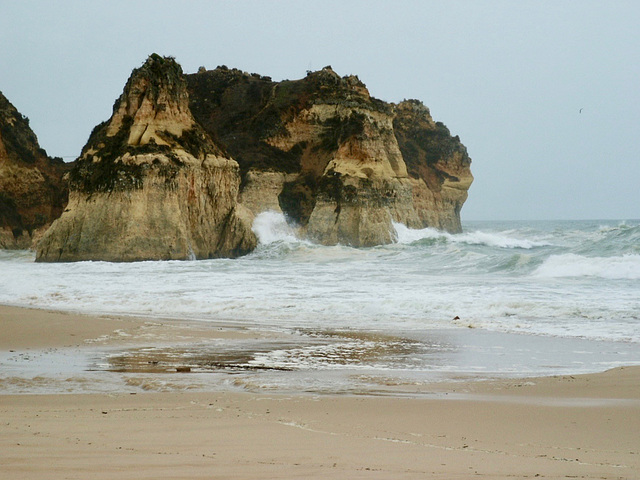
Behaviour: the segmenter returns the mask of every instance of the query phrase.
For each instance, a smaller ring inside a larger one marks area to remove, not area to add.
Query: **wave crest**
[[[257,214],[251,228],[258,238],[260,244],[266,245],[278,242],[291,243],[300,241],[296,235],[295,229],[287,224],[285,217],[282,213],[274,211],[267,211]]]
[[[498,233],[494,233],[479,231],[457,234],[452,234],[431,228],[419,229],[410,229],[403,224],[394,222],[393,226],[396,230],[397,242],[401,244],[425,243],[432,244],[441,242],[446,243],[474,245],[482,245],[492,247],[511,249],[532,249],[537,247],[548,246],[547,242],[516,238],[508,235],[511,232]]]
[[[640,255],[636,255],[632,254],[612,257],[589,257],[568,253],[569,254],[553,255],[546,259],[544,263],[538,267],[533,276],[550,278],[565,277],[595,277],[609,279],[640,279]]]

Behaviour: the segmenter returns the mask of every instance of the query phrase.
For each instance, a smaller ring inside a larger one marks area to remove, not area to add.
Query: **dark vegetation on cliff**
[[[26,232],[30,234],[36,229],[48,224],[60,215],[68,199],[66,186],[63,176],[70,168],[61,158],[50,158],[44,149],[40,148],[36,135],[30,128],[29,120],[14,107],[0,91],[0,228],[10,228],[16,239]],[[17,171],[25,172],[30,171],[34,173],[28,178],[13,178]]]
[[[448,128],[442,122],[433,122],[428,108],[418,100],[406,100],[397,106],[394,121],[394,132],[409,175],[415,178],[422,178],[432,188],[438,189],[446,177],[452,180],[456,179],[437,167],[437,163],[452,159],[456,155],[460,157],[462,165],[469,165],[471,161],[468,155],[466,147],[462,144],[458,136],[452,136]]]
[[[28,118],[21,115],[16,115],[12,123],[3,121],[0,125],[0,134],[3,141],[9,157],[12,161],[31,165],[35,164],[38,155],[46,155],[45,151],[39,148],[34,150],[34,145],[37,145],[37,140],[30,128]]]
[[[75,189],[84,193],[123,191],[141,188],[146,173],[151,166],[147,163],[124,163],[120,159],[126,152],[131,155],[154,154],[160,154],[170,159],[171,164],[161,164],[158,159],[152,163],[167,180],[171,180],[177,173],[182,163],[172,147],[151,142],[143,145],[129,145],[128,140],[133,119],[131,116],[124,116],[121,127],[115,135],[107,137],[107,122],[98,125],[91,134],[90,139],[69,175],[70,186]],[[93,147],[98,149],[93,155],[85,153]]]
[[[116,135],[109,138],[106,134],[108,122],[104,122],[95,127],[90,136],[88,143],[84,148],[81,156],[77,160],[74,167],[69,176],[70,187],[85,193],[117,191],[138,188],[142,187],[143,173],[142,167],[138,165],[126,164],[115,160],[128,150],[127,140],[129,135],[129,129],[133,121],[132,117],[127,117]],[[94,147],[97,151],[95,156],[85,152]]]
[[[275,82],[270,78],[221,66],[209,71],[202,68],[195,74],[187,75],[191,111],[196,119],[212,137],[216,139],[239,164],[243,175],[250,169],[300,174],[294,179],[286,183],[279,198],[282,210],[298,224],[305,225],[313,209],[318,193],[335,191],[328,186],[337,179],[323,180],[324,170],[333,153],[348,139],[364,132],[365,115],[354,110],[348,117],[332,116],[321,123],[322,132],[317,142],[311,145],[304,141],[298,142],[287,150],[271,145],[267,140],[278,135],[286,135],[286,125],[300,113],[315,104],[333,105],[392,114],[393,106],[369,96],[366,86],[355,76],[340,77],[329,66],[315,72],[309,72],[304,79]]]
[[[299,80],[275,82],[270,78],[221,66],[209,71],[201,68],[198,73],[187,75],[191,111],[196,119],[212,137],[240,164],[242,175],[251,169],[299,174],[296,178],[287,182],[279,198],[281,208],[292,219],[305,226],[319,195],[335,196],[335,178],[324,178],[325,169],[332,153],[351,137],[363,134],[365,118],[361,111],[381,112],[395,117],[392,126],[410,176],[424,180],[431,189],[439,190],[445,179],[457,179],[439,167],[443,163],[460,161],[467,166],[470,162],[466,149],[457,136],[452,136],[444,124],[432,121],[428,108],[416,100],[410,100],[394,105],[371,97],[362,82],[355,76],[341,77],[328,67],[316,72],[309,72],[305,78]],[[286,126],[299,113],[315,104],[334,105],[354,109],[350,116],[335,116],[324,120],[320,137],[316,143],[299,142],[287,151],[271,145],[267,140],[278,135],[286,135]]]
[[[71,169],[68,177],[71,188],[87,194],[140,188],[149,169],[154,169],[171,182],[183,166],[177,150],[183,150],[201,160],[209,154],[231,157],[238,162],[243,177],[249,170],[272,171],[295,175],[284,186],[279,198],[280,206],[289,217],[302,225],[306,224],[318,198],[326,197],[341,205],[363,193],[352,185],[345,188],[338,172],[326,172],[327,164],[341,145],[364,134],[369,117],[361,112],[377,112],[393,117],[393,129],[409,175],[424,180],[430,189],[438,191],[445,180],[456,181],[456,170],[468,167],[470,161],[465,147],[442,123],[433,121],[427,108],[418,100],[410,100],[394,105],[371,97],[364,84],[355,76],[340,77],[329,66],[315,72],[308,72],[304,79],[275,82],[271,78],[221,66],[209,71],[201,67],[198,73],[185,75],[173,58],[152,54],[141,67],[134,69],[121,95],[114,104],[112,118],[94,128],[79,158],[72,164],[64,164],[61,159],[49,159],[39,145],[25,118],[0,94],[0,136],[12,161],[35,166],[45,173],[45,182],[50,191],[49,205],[53,205],[50,214],[37,213],[25,220],[24,198],[18,198],[5,191],[0,191],[0,226],[29,230],[44,224],[60,214],[67,198],[66,184],[62,183],[62,173]],[[289,134],[287,126],[303,112],[315,105],[337,105],[342,113],[321,120],[311,117],[304,121],[315,122],[317,135],[280,149],[274,138],[287,139]],[[142,142],[140,135],[131,132],[140,122],[138,109],[144,102],[157,117],[183,113],[194,121],[178,134],[165,130],[154,131],[154,136]],[[132,156],[145,154],[162,156],[169,159],[168,163],[157,158],[147,162],[122,161],[125,154]]]
[[[109,135],[110,121],[103,122],[94,128],[70,176],[71,186],[85,193],[119,191],[141,188],[146,171],[151,167],[148,163],[136,164],[124,162],[117,160],[124,155],[159,154],[169,158],[171,164],[161,164],[158,160],[151,164],[170,181],[175,176],[182,163],[174,150],[181,149],[197,158],[203,159],[207,154],[224,155],[222,151],[211,139],[197,123],[179,135],[166,131],[160,131],[156,134],[163,143],[158,143],[152,138],[148,143],[131,142],[131,129],[134,123],[134,118],[130,113],[145,100],[149,101],[154,112],[163,112],[171,107],[188,109],[186,82],[182,69],[174,58],[152,54],[142,66],[133,70],[121,96],[117,99],[113,107],[113,117],[124,107],[126,113],[122,117],[120,126],[116,133]]]
[[[353,111],[347,118],[331,117],[322,123],[323,129],[318,143],[312,146],[310,157],[314,159],[301,166],[302,173],[292,180],[285,182],[283,189],[279,196],[280,207],[287,216],[297,224],[303,226],[307,225],[309,218],[315,207],[317,198],[323,196],[337,202],[336,214],[340,213],[340,207],[343,201],[348,201],[355,197],[354,186],[344,186],[337,171],[324,172],[331,153],[336,151],[342,143],[351,138],[363,134],[365,119],[364,114]],[[306,148],[307,144],[298,144],[297,147]]]
[[[287,151],[275,147],[266,142],[268,138],[283,132],[284,126],[300,112],[311,107],[314,103],[335,104],[389,112],[390,106],[381,101],[369,97],[364,85],[354,76],[340,78],[329,66],[318,72],[309,72],[305,79],[274,82],[270,78],[221,66],[209,71],[202,69],[196,74],[187,75],[191,111],[196,119],[212,137],[218,141],[239,164],[243,174],[250,169],[267,170],[298,174],[303,169],[301,158],[307,146],[303,141]],[[320,145],[313,146],[314,150],[334,151],[348,135],[360,133],[362,128],[361,121],[356,114],[345,123],[335,118],[327,121],[327,132]]]
[[[299,171],[300,149],[295,149],[290,152],[285,152],[270,145],[263,140],[274,133],[281,125],[281,113],[293,107],[295,101],[305,102],[303,95],[297,95],[299,89],[294,85],[288,85],[276,95],[278,85],[268,77],[263,77],[256,74],[250,75],[235,69],[229,69],[223,66],[211,71],[205,71],[187,76],[191,111],[195,118],[214,139],[218,141],[239,164],[243,173],[253,167],[263,170],[273,169],[278,171],[291,172]]]

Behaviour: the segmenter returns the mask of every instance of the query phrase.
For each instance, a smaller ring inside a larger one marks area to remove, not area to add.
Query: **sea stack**
[[[36,262],[93,260],[120,261],[189,259],[221,257],[234,257],[248,253],[255,248],[257,241],[251,229],[252,213],[237,202],[240,183],[239,165],[220,149],[195,120],[191,113],[185,78],[181,68],[173,58],[152,54],[142,66],[132,72],[122,94],[116,102],[110,120],[96,126],[69,175],[69,202],[62,215],[43,236],[37,247]]]
[[[393,221],[400,222],[412,228],[432,227],[453,232],[461,232],[460,211],[472,180],[469,156],[457,137],[452,137],[445,126],[432,120],[427,108],[414,100],[395,105],[371,97],[367,88],[356,76],[341,77],[328,66],[299,80],[274,82],[271,78],[221,66],[213,70],[200,69],[198,73],[187,76],[191,109],[196,119],[211,136],[220,140],[239,164],[243,178],[240,200],[256,214],[268,209],[281,210],[291,223],[299,227],[300,234],[322,244],[342,244],[360,247],[391,243],[394,239]]]
[[[34,242],[55,219],[59,217],[67,202],[67,189],[63,176],[69,168],[61,158],[50,158],[44,149],[40,148],[37,138],[29,125],[29,120],[18,111],[0,91],[0,248],[21,249],[30,248]]]

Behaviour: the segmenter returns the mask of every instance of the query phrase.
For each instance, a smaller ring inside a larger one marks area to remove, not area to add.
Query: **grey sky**
[[[330,1],[87,1],[65,2],[0,0],[0,90],[31,122],[41,144],[52,156],[76,158],[95,124],[106,120],[132,69],[140,66],[151,52],[174,56],[188,74],[202,65],[212,69],[221,64],[271,76],[276,80],[302,78],[307,71],[330,65],[341,75],[356,74],[365,82],[373,96],[392,102],[418,97],[469,148],[475,180],[462,213],[463,221],[489,219],[640,219],[640,1]]]

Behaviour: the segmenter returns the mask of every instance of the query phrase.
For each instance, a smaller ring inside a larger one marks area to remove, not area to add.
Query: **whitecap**
[[[510,236],[511,232],[495,233],[479,231],[457,234],[452,234],[431,228],[417,229],[411,229],[400,223],[394,223],[393,226],[397,235],[397,242],[401,244],[410,244],[424,240],[440,240],[450,243],[458,243],[470,245],[483,245],[493,247],[512,249],[516,248],[521,249],[531,249],[544,246],[550,246],[548,242],[517,238]]]
[[[608,257],[587,257],[570,253],[558,255],[552,255],[541,265],[534,271],[533,275],[537,277],[546,277],[550,278],[565,277],[595,277],[609,279],[640,279],[640,255],[631,254],[627,255]]]
[[[421,240],[430,239],[443,239],[447,240],[452,235],[432,228],[416,229],[412,229],[401,223],[393,222],[393,226],[395,233],[397,243],[402,244],[409,244],[417,242]]]
[[[473,232],[465,233],[454,236],[455,241],[472,245],[484,245],[494,247],[512,249],[532,249],[538,247],[549,246],[549,242],[538,241],[526,239],[522,239],[511,237],[505,234],[484,232],[480,231],[475,231]]]
[[[274,211],[266,211],[256,215],[252,227],[253,232],[256,234],[260,243],[265,245],[277,242],[282,242],[291,243],[300,241],[296,235],[295,229],[288,224],[285,217],[282,213]]]

